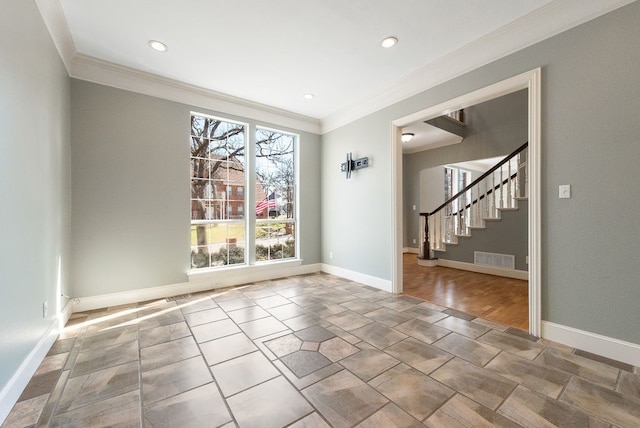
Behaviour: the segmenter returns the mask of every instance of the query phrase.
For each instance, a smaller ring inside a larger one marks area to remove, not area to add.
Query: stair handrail
[[[480,201],[485,198],[484,193],[477,198],[473,200],[461,208],[457,211],[450,215],[456,216]],[[488,195],[495,191],[499,189],[501,185],[506,185],[509,181],[515,179],[519,173],[516,172],[502,181],[502,183],[499,183],[492,188],[487,191],[486,195]]]
[[[522,145],[504,158],[503,160],[499,162],[462,190],[457,193],[437,208],[431,212],[422,212],[418,215],[428,217],[435,214],[444,208],[449,204],[460,196],[464,194],[487,177],[497,170],[516,156],[528,147],[528,141]]]
[[[429,217],[437,213],[451,203],[456,199],[471,189],[504,165],[528,147],[528,141],[522,145],[475,180],[470,184],[450,198],[432,212],[422,212],[418,215],[425,218],[425,223],[424,240],[421,244],[422,248],[421,256],[420,257],[432,261],[429,236]],[[475,201],[470,202],[469,206],[471,206],[478,201],[482,197],[480,197]],[[465,207],[461,210],[456,212],[455,216],[466,209]],[[492,192],[496,190],[503,183],[500,183],[497,187],[492,189]],[[517,170],[516,172],[510,179],[517,175]]]

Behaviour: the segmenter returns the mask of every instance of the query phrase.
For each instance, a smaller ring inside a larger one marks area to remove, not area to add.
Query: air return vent
[[[482,252],[474,251],[474,264],[478,265],[495,267],[505,269],[515,269],[515,255],[507,255],[494,253]]]

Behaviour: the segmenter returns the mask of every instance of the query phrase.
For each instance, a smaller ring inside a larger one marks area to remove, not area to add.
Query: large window
[[[191,265],[194,269],[269,262],[279,260],[296,258],[296,185],[295,154],[298,136],[275,130],[257,127],[249,148],[247,125],[204,115],[191,114]],[[247,168],[252,166],[255,174],[247,174]],[[247,209],[250,203],[254,209]]]
[[[255,169],[258,185],[256,193],[256,226],[255,230],[256,242],[255,250],[257,262],[283,259],[296,257],[295,235],[296,223],[295,185],[296,177],[294,152],[296,139],[294,135],[263,128],[256,128],[256,152]]]
[[[198,115],[191,115],[191,266],[195,268],[241,264],[245,262],[245,246],[246,224],[244,216],[244,198],[232,190],[245,186],[245,155],[246,125]]]

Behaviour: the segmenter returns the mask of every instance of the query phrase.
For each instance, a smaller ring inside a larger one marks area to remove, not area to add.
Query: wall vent
[[[493,253],[474,251],[474,264],[478,265],[495,267],[505,269],[515,269],[515,255],[508,255]]]

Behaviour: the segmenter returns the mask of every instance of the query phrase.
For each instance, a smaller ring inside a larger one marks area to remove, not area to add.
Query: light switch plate
[[[562,199],[571,198],[571,186],[569,185],[560,185],[559,188],[559,198]]]

